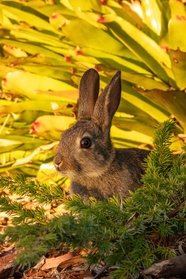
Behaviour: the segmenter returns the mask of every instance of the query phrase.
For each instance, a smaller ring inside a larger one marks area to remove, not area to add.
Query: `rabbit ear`
[[[121,71],[118,71],[100,95],[96,103],[93,114],[92,113],[92,118],[101,128],[103,130],[106,128],[110,128],[112,120],[113,117],[119,105],[121,96]]]
[[[90,69],[86,71],[82,77],[80,82],[79,93],[79,102],[78,115],[78,119],[81,118],[83,118],[90,119],[93,112],[96,101],[98,97],[99,91],[99,76],[96,70],[94,69]]]

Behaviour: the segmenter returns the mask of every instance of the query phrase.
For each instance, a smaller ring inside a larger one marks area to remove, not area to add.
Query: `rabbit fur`
[[[90,69],[84,73],[80,82],[79,95],[78,121],[70,128],[62,134],[54,161],[55,166],[57,171],[71,179],[71,193],[80,195],[86,199],[91,196],[95,197],[98,200],[104,200],[114,195],[124,198],[129,196],[129,190],[133,190],[141,186],[141,176],[144,172],[143,160],[148,156],[149,151],[135,148],[128,148],[122,149],[113,147],[110,136],[110,130],[113,116],[119,106],[121,95],[121,72],[118,71],[103,91],[98,98],[99,88],[99,76],[96,70]]]

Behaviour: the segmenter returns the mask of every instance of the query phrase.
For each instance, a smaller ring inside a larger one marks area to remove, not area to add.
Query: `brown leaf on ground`
[[[57,269],[59,272],[63,270],[64,270],[78,266],[82,265],[80,264],[85,264],[85,259],[80,256],[74,256],[74,257],[70,259],[60,263],[57,268]]]
[[[41,271],[42,270],[37,270],[33,268],[26,272],[24,272],[24,276],[20,279],[31,279],[38,278],[42,279],[46,278],[49,279],[50,277],[49,272]]]
[[[41,270],[45,270],[53,268],[57,268],[60,264],[72,258],[73,257],[73,253],[72,252],[68,252],[67,254],[56,257],[52,257],[52,258],[45,259],[45,263],[41,268]]]
[[[44,265],[42,267],[43,258],[40,265],[39,262],[35,267],[31,269],[24,273],[24,275],[21,279],[29,279],[38,278],[46,279],[44,278],[51,279],[57,278],[64,279],[94,279],[94,277],[91,272],[89,267],[87,265],[85,259],[80,256],[80,255],[75,256],[74,257],[72,252],[68,252],[67,254],[56,257],[57,258],[53,257],[47,259],[43,259],[46,261]]]
[[[0,279],[4,279],[9,276],[14,268],[16,268],[17,264],[14,262],[16,261],[14,261],[17,255],[17,253],[15,252],[10,254],[10,253],[0,257]]]

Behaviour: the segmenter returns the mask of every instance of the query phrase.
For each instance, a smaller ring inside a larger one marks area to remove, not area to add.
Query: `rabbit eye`
[[[81,148],[86,148],[87,149],[91,147],[91,140],[88,138],[83,138],[82,140],[81,138],[80,144]]]

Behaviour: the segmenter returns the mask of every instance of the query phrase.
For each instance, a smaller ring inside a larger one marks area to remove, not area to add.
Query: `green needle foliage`
[[[51,203],[56,201],[54,200],[61,200],[63,196],[63,192],[61,188],[53,185],[42,184],[42,188],[38,181],[34,180],[30,180],[26,179],[23,175],[17,175],[14,179],[6,176],[1,176],[1,182],[0,189],[8,189],[11,195],[12,194],[16,194],[24,196],[28,196],[35,199],[40,203]]]
[[[185,197],[186,165],[185,167],[186,155],[184,152],[175,159],[169,149],[171,143],[172,133],[175,128],[175,124],[171,121],[166,121],[158,127],[155,137],[154,144],[155,149],[150,154],[146,162],[146,173],[143,178],[144,186],[132,193],[130,198],[126,199],[123,203],[123,209],[119,207],[120,202],[116,196],[106,202],[97,202],[95,199],[91,198],[89,203],[85,203],[78,195],[69,200],[64,202],[68,211],[64,214],[60,216],[55,216],[50,220],[43,216],[42,203],[50,202],[58,199],[62,202],[62,198],[58,194],[60,189],[52,189],[50,193],[46,190],[46,201],[42,196],[42,187],[46,187],[19,177],[15,182],[14,187],[14,191],[21,192],[39,201],[38,194],[41,193],[41,202],[40,207],[30,211],[30,216],[26,210],[22,207],[16,206],[16,202],[12,203],[7,198],[1,197],[0,202],[0,208],[11,214],[18,214],[12,218],[16,226],[8,227],[3,235],[1,236],[2,240],[8,236],[9,242],[17,242],[17,248],[21,250],[17,258],[17,262],[22,266],[30,265],[38,261],[40,257],[55,248],[64,249],[88,248],[89,252],[87,259],[88,263],[95,263],[102,259],[109,265],[114,265],[118,267],[113,273],[113,278],[127,278],[139,275],[140,270],[148,267],[158,260],[165,259],[176,255],[176,249],[168,247],[170,237],[175,238],[178,233],[184,231],[186,222]],[[1,177],[1,188],[10,188],[13,183],[13,179]],[[20,223],[17,222],[16,218],[20,218]],[[30,182],[34,188],[29,187]]]

